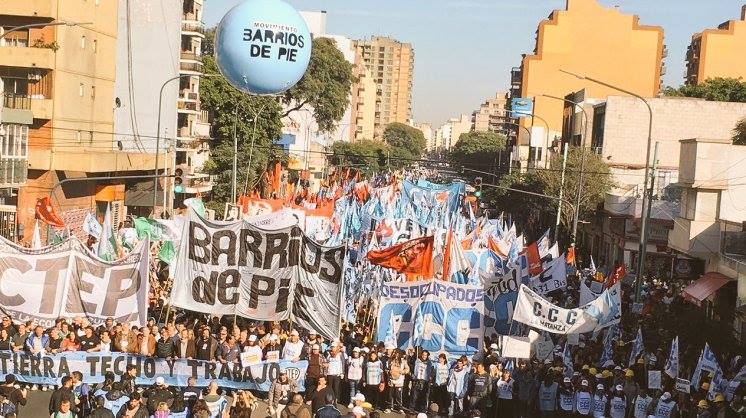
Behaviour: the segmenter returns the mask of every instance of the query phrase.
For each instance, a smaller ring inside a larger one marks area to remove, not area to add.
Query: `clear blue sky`
[[[510,68],[520,64],[521,54],[533,51],[538,23],[556,9],[565,9],[566,0],[287,0],[299,10],[327,10],[327,32],[357,39],[378,35],[390,36],[413,45],[415,52],[415,67],[413,105],[415,121],[440,124],[450,117],[463,113],[470,114],[488,97],[508,88]],[[714,27],[727,20],[740,18],[740,0],[599,0],[607,6],[619,5],[623,13],[639,14],[642,24],[663,26],[669,53],[664,84],[677,86],[683,82],[686,49],[693,33]],[[204,19],[207,25],[215,25],[226,12],[241,0],[206,0]]]

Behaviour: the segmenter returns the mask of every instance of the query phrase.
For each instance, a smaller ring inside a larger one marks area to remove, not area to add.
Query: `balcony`
[[[15,94],[3,94],[2,106],[10,109],[30,111],[35,119],[46,119],[48,120],[52,118],[53,103],[52,99],[38,98],[32,96]]]
[[[181,61],[180,66],[181,73],[187,73],[202,74],[203,70],[203,66],[201,62],[182,62]]]
[[[190,101],[199,101],[199,93],[193,91],[189,89],[184,89],[179,92],[179,100]]]
[[[675,222],[673,230],[669,234],[668,246],[676,250],[698,258],[706,259],[713,253],[719,252],[720,246],[720,227],[716,221],[695,221],[678,217]]]
[[[182,20],[182,35],[194,36],[199,37],[203,39],[205,38],[204,32],[204,25],[201,21],[195,20]]]
[[[14,67],[39,68],[50,69],[54,68],[55,58],[55,52],[51,49],[47,48],[25,47],[19,47],[5,46],[0,48],[0,65],[11,65]]]
[[[522,71],[520,67],[513,67],[511,70],[511,85],[515,87],[521,85],[522,83]]]
[[[35,119],[44,119],[48,120],[52,119],[53,109],[53,99],[42,99],[32,98],[31,101],[30,109]]]
[[[182,51],[180,54],[180,59],[193,61],[202,62],[202,56],[193,52],[187,51]]]
[[[177,108],[180,113],[184,113],[199,114],[200,110],[198,104],[194,102],[185,102],[179,101],[181,102],[177,102]]]
[[[57,2],[46,0],[25,0],[21,1],[3,1],[2,14],[6,15],[27,17],[32,16],[38,18],[54,19],[57,15]]]

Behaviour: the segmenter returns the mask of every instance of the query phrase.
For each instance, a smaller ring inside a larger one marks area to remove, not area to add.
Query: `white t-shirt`
[[[501,379],[497,382],[497,386],[499,399],[513,399],[513,387],[514,381],[512,378],[507,381]]]
[[[358,358],[350,357],[348,360],[347,378],[351,380],[362,380],[362,374],[363,358],[359,357]]]
[[[304,344],[300,339],[298,342],[294,343],[288,340],[283,348],[282,355],[282,359],[287,360],[292,360],[295,358],[300,358]]]

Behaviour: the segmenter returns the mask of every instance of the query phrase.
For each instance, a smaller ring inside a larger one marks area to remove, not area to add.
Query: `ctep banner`
[[[333,339],[338,337],[343,295],[342,268],[345,252],[344,247],[324,247],[314,242],[297,226],[273,230],[265,230],[242,220],[231,222],[214,222],[203,219],[191,209],[182,233],[175,271],[171,301],[176,307],[217,315],[238,315],[256,320],[275,321],[291,319],[304,328],[315,331],[326,338]]]
[[[434,354],[443,352],[453,355],[463,355],[472,356],[481,349],[484,332],[484,289],[480,286],[467,285],[433,280],[405,283],[385,283],[381,285],[378,321],[378,341],[392,342],[401,349],[420,347]]]
[[[62,243],[35,250],[20,247],[6,240],[0,240],[0,304],[3,313],[8,314],[16,321],[34,320],[43,327],[50,328],[58,317],[84,316],[95,326],[103,323],[107,317],[113,317],[115,321],[139,326],[147,322],[148,293],[149,241],[144,239],[125,259],[112,262],[103,261],[94,256],[76,237]]]
[[[194,377],[197,381],[197,386],[204,387],[212,380],[216,380],[219,386],[229,388],[254,390],[268,392],[272,382],[278,377],[281,370],[287,370],[290,377],[296,380],[301,391],[305,389],[305,378],[308,362],[304,360],[297,362],[282,361],[276,362],[263,362],[255,365],[243,367],[240,363],[225,363],[183,359],[164,359],[131,355],[126,353],[95,353],[75,352],[40,356],[4,351],[0,353],[0,378],[12,373],[22,382],[32,384],[58,385],[61,377],[69,375],[73,371],[80,371],[83,375],[83,382],[89,384],[104,382],[104,374],[110,371],[119,376],[125,373],[127,366],[131,364],[137,368],[136,385],[154,385],[156,377],[162,376],[167,384],[173,386],[187,386],[187,378]]]

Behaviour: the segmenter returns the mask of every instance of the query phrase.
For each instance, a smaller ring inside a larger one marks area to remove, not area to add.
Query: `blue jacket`
[[[31,352],[34,346],[34,344],[37,338],[41,338],[41,345],[46,352],[49,348],[49,342],[50,342],[48,334],[44,334],[40,337],[37,337],[35,333],[32,333],[27,339],[25,344],[27,351]]]

